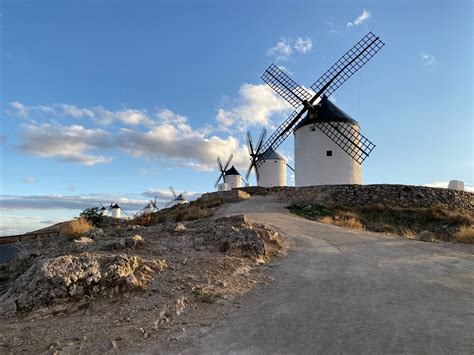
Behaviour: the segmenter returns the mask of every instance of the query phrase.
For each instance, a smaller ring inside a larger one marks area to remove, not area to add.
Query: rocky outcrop
[[[163,269],[167,264],[145,263],[140,257],[123,255],[93,255],[86,253],[78,256],[68,255],[51,258],[40,258],[8,288],[7,292],[0,298],[3,313],[14,313],[19,314],[28,312],[32,310],[52,306],[73,300],[89,300],[100,295],[110,296],[120,292],[145,288],[152,274],[158,269]]]
[[[308,204],[365,206],[370,205],[382,205],[394,207],[431,207],[439,205],[443,205],[455,208],[467,210],[474,210],[474,194],[469,192],[440,188],[435,188],[418,186],[381,184],[379,185],[328,185],[304,187],[288,187],[280,190],[279,197],[282,201],[290,205],[304,205]]]
[[[228,191],[222,191],[207,193],[203,194],[198,200],[204,202],[214,200],[219,197],[222,203],[227,203],[236,202],[248,199],[252,196],[246,192],[242,190],[237,189],[233,189]]]

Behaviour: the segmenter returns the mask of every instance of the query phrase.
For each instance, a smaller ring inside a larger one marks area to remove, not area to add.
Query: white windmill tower
[[[233,157],[232,153],[223,167],[219,156],[217,159],[217,163],[220,174],[218,179],[214,186],[220,191],[225,191],[230,190],[234,188],[238,188],[242,187],[242,177],[235,167],[231,165],[231,168],[227,169]],[[223,183],[218,183],[222,180],[223,178]]]
[[[268,156],[293,132],[295,136],[295,178],[296,186],[318,185],[325,184],[360,184],[362,180],[362,173],[361,164],[369,156],[375,145],[360,133],[360,129],[358,123],[352,119],[328,100],[328,97],[374,56],[384,45],[380,38],[370,32],[346,53],[310,87],[317,94],[312,94],[299,85],[281,70],[273,64],[265,71],[261,78],[273,89],[290,103],[296,110],[277,129],[263,145],[261,149],[264,153],[257,163],[257,167]]]
[[[113,204],[111,202],[110,208],[112,212],[112,217],[115,218],[120,218],[120,213],[121,209],[119,205],[117,203]]]
[[[166,207],[171,207],[176,205],[185,204],[189,202],[185,197],[185,196],[187,192],[186,191],[178,194],[176,192],[172,186],[169,187],[169,188],[172,194],[173,198],[167,203]]]
[[[286,159],[282,157],[279,153],[272,149],[264,156],[262,148],[263,141],[266,135],[266,129],[263,128],[256,145],[254,147],[250,132],[247,132],[247,145],[251,159],[251,163],[246,174],[246,180],[249,178],[252,168],[254,168],[257,180],[257,185],[263,187],[286,186],[286,168],[288,166]]]
[[[102,207],[99,210],[100,215],[103,216],[107,216],[108,214],[107,209],[101,204]]]
[[[352,156],[348,154],[321,130],[318,129],[318,125],[331,125],[337,128],[338,132],[351,132],[352,135],[360,135],[360,128],[358,122],[354,120],[335,105],[324,95],[319,103],[313,107],[315,108],[314,114],[308,114],[294,129],[295,179],[295,186],[304,186],[334,184],[362,184],[362,165],[355,160]],[[359,148],[361,144],[356,143],[356,147]]]

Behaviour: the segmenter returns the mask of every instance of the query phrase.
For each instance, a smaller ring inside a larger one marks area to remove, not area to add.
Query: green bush
[[[90,222],[92,225],[96,226],[101,222],[103,217],[100,213],[98,207],[93,207],[95,208],[88,208],[84,210],[80,213],[79,217],[83,218]]]

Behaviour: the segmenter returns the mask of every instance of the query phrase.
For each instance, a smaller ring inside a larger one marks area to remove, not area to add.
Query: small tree
[[[80,218],[84,218],[94,225],[95,226],[96,226],[102,221],[102,217],[103,217],[100,213],[98,207],[93,207],[95,208],[88,208],[84,210],[80,213]]]

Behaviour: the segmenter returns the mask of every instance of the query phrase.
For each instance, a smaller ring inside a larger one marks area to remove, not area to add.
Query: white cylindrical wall
[[[112,217],[115,218],[120,218],[120,208],[112,208]]]
[[[101,208],[100,213],[102,216],[106,216],[107,214],[107,210],[106,209],[102,209]]]
[[[259,179],[257,183],[258,186],[267,187],[282,186],[286,186],[286,162],[283,160],[278,160],[273,159],[269,160],[265,160],[258,169],[259,175]]]
[[[145,207],[143,211],[143,214],[151,214],[153,210],[152,207]]]
[[[294,131],[295,182],[295,186],[331,185],[332,184],[362,184],[362,169],[361,165],[353,159],[320,130],[313,125],[305,125]],[[353,128],[359,130],[359,126],[351,124]],[[345,123],[337,122],[337,124],[342,124],[346,125],[351,123]],[[332,152],[332,156],[328,156],[327,151]]]
[[[228,184],[230,189],[234,188],[238,188],[242,187],[242,177],[239,175],[226,175],[224,178],[226,184]]]
[[[228,184],[226,183],[222,183],[218,184],[218,191],[226,191],[230,190],[230,188]]]

